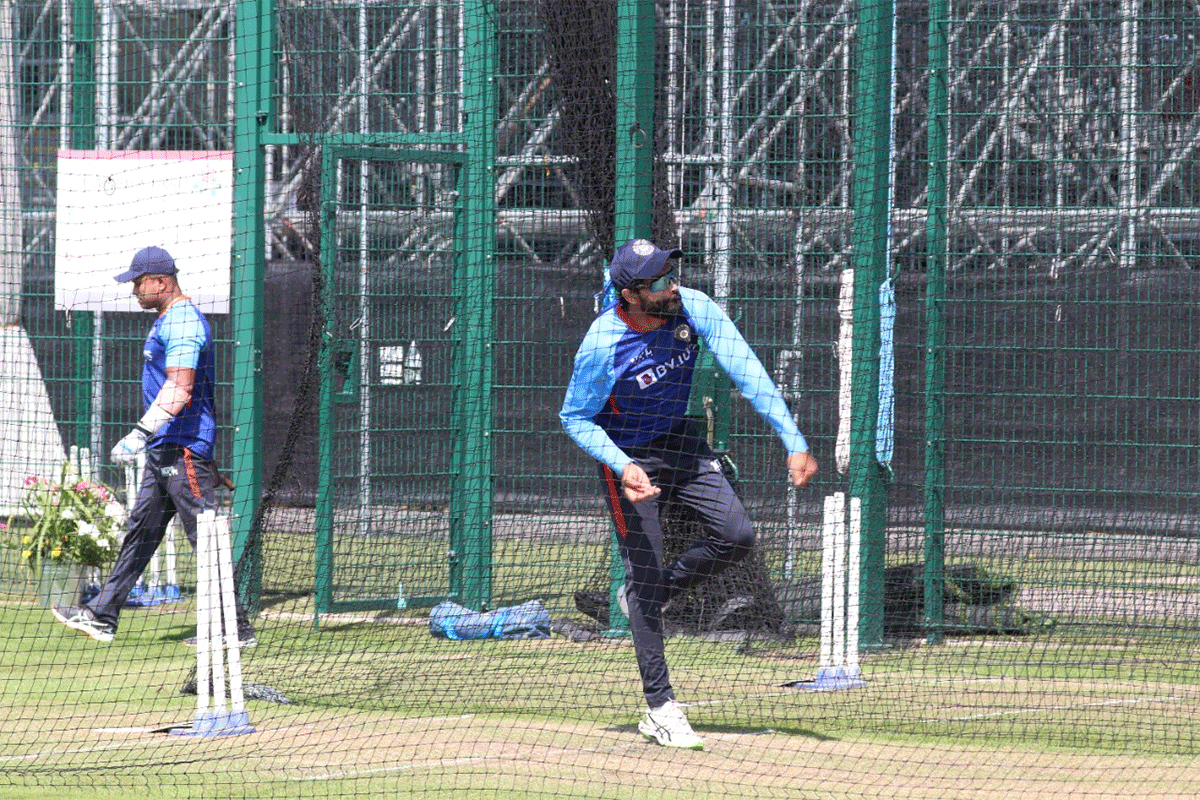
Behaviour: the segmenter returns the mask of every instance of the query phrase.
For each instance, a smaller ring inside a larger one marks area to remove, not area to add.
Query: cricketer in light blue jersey
[[[682,251],[664,250],[641,238],[617,249],[608,273],[619,300],[605,308],[593,322],[578,351],[560,414],[564,430],[596,461],[625,566],[626,580],[617,600],[628,618],[648,710],[637,727],[642,735],[665,746],[702,750],[704,742],[696,735],[675,699],[666,664],[662,631],[662,608],[674,597],[746,558],[755,542],[751,522],[710,447],[685,415],[701,339],[750,403],[771,425],[785,445],[790,482],[799,487],[806,484],[818,468],[780,393],[729,317],[705,293],[680,287],[675,264]],[[661,504],[671,501],[693,509],[706,533],[669,565],[664,565],[664,539],[659,517]]]

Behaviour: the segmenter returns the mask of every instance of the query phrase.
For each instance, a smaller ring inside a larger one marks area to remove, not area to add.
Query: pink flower
[[[91,498],[95,498],[101,501],[107,501],[109,496],[105,488],[101,485],[93,482],[82,481],[74,486],[74,491],[78,494]]]

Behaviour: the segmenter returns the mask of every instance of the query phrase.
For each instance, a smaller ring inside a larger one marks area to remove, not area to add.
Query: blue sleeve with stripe
[[[573,372],[559,416],[565,431],[583,450],[597,460],[610,466],[618,476],[632,460],[594,420],[610,397],[615,383],[614,351],[620,335],[619,320],[610,312],[596,318],[576,354]]]

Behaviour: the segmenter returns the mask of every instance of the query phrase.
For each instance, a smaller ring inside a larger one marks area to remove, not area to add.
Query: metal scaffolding
[[[1200,141],[1195,42],[1199,21],[1194,0],[1080,2],[1001,0],[952,4],[950,98],[950,232],[955,268],[1037,263],[1050,271],[1190,258],[1198,219],[1193,187]],[[850,0],[660,0],[657,14],[665,55],[658,132],[672,206],[681,235],[721,275],[730,252],[837,268],[848,251],[854,8]],[[221,149],[230,146],[232,69],[229,2],[18,2],[15,7],[26,252],[51,249],[54,147],[71,145],[88,126],[99,149]],[[277,103],[282,131],[329,132],[453,132],[460,128],[459,8],[456,0],[424,0],[394,5],[342,1],[281,5]],[[536,2],[499,2],[502,72],[496,76],[499,111],[496,199],[500,212],[497,235],[533,260],[589,257],[570,155],[556,145],[561,119],[544,45],[539,42]],[[895,107],[897,126],[893,252],[919,254],[924,232],[925,71],[923,7],[904,1],[898,11],[900,42]],[[277,256],[300,256],[307,245],[296,199],[310,161],[303,148],[276,145],[268,152],[270,249]],[[326,84],[323,96],[297,94],[300,69]],[[439,190],[436,174],[414,175],[414,199]],[[307,41],[287,20],[327,33],[320,41]],[[96,28],[92,43],[77,35],[87,14]],[[552,196],[557,205],[549,210],[538,199]]]

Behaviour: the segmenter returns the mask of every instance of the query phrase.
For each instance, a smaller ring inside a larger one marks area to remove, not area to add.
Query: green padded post
[[[853,196],[854,224],[853,230],[854,312],[853,369],[849,485],[851,496],[861,498],[862,531],[859,647],[879,646],[883,638],[883,576],[885,553],[886,496],[882,470],[875,457],[878,399],[880,325],[879,286],[887,276],[890,242],[889,203],[893,11],[890,0],[859,0],[857,11],[857,77],[854,110],[855,175]]]
[[[944,361],[945,329],[944,311],[947,256],[947,197],[949,24],[947,0],[932,0],[929,9],[929,37],[928,48],[929,78],[928,101],[929,117],[927,137],[928,142],[926,284],[925,456],[924,604],[927,641],[932,644],[940,643],[945,636],[943,597],[945,512],[943,488],[945,484],[944,447],[945,365]]]

